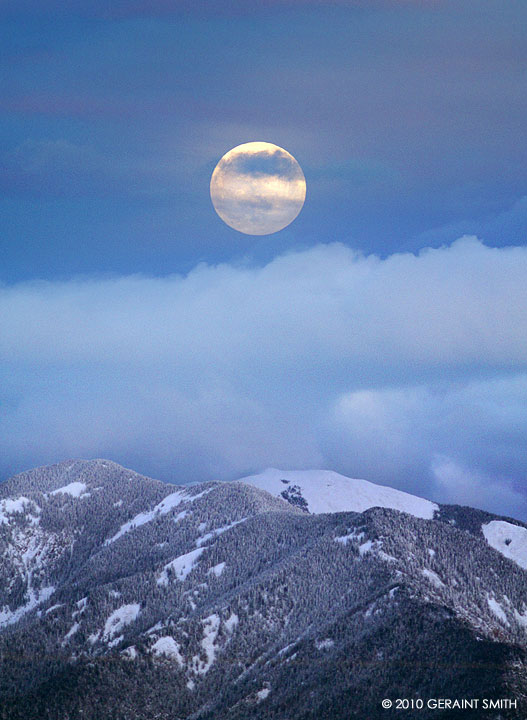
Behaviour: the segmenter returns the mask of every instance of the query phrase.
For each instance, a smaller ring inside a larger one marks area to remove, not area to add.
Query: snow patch
[[[294,643],[289,644],[283,648],[277,653],[279,657],[281,657],[288,653],[296,644],[296,640]]]
[[[372,616],[376,610],[376,602],[372,602],[374,603],[370,604],[364,613],[364,617],[368,618]]]
[[[422,571],[423,576],[427,578],[435,587],[440,588],[446,587],[440,578],[435,572],[425,568]]]
[[[392,562],[397,562],[397,558],[384,552],[383,550],[379,550],[377,554],[379,558],[387,562],[394,563]]]
[[[525,610],[521,615],[515,608],[514,610],[514,616],[519,625],[523,627],[526,632],[527,632],[527,610]]]
[[[36,507],[35,503],[27,497],[22,496],[15,499],[5,499],[0,501],[0,524],[4,524],[10,521],[9,515],[16,513],[25,513],[27,505]]]
[[[195,610],[197,606],[195,602],[193,601],[191,597],[187,597],[187,600],[189,604],[192,611],[194,611]]]
[[[83,597],[82,599],[76,602],[76,604],[77,610],[73,611],[72,614],[72,619],[74,619],[79,616],[83,614],[87,606],[88,601],[87,597]]]
[[[367,553],[371,551],[373,544],[371,540],[367,540],[366,542],[362,543],[359,547],[359,552],[361,556],[363,556]]]
[[[55,592],[55,586],[47,586],[36,591],[31,587],[29,591],[29,598],[26,604],[13,611],[9,610],[9,606],[4,606],[0,611],[0,627],[13,624],[17,622],[26,614],[34,609],[39,605],[44,602]]]
[[[136,603],[124,605],[117,609],[110,615],[106,621],[103,633],[103,641],[107,642],[113,638],[126,626],[136,620],[140,612],[140,605]]]
[[[517,564],[524,569],[527,569],[527,528],[504,521],[495,520],[482,525],[482,530],[488,544],[503,555]]]
[[[196,541],[196,546],[199,547],[206,543],[210,540],[220,535],[239,524],[245,522],[248,518],[242,518],[241,520],[235,521],[227,525],[213,530],[200,537]]]
[[[325,638],[325,639],[315,641],[315,645],[318,651],[319,650],[326,650],[331,649],[334,645],[335,644],[333,640],[329,638]]]
[[[149,635],[154,633],[164,628],[166,626],[160,621],[148,629],[145,634]]]
[[[232,612],[228,619],[224,622],[224,626],[226,630],[229,634],[233,634],[232,633],[239,622],[239,618],[238,615]]]
[[[67,485],[50,492],[50,495],[65,494],[78,498],[82,496],[89,496],[89,493],[86,493],[87,488],[86,484],[78,481],[70,483]]]
[[[265,700],[268,696],[270,692],[270,688],[262,688],[261,690],[256,693],[257,701],[258,702]]]
[[[214,566],[209,569],[208,574],[213,574],[217,577],[221,576],[226,566],[226,562],[221,562]]]
[[[152,651],[157,655],[162,655],[171,659],[175,659],[179,666],[183,668],[185,663],[180,651],[180,645],[170,636],[163,636],[158,639],[152,647]]]
[[[142,512],[138,514],[133,518],[122,525],[118,532],[112,538],[105,540],[105,545],[111,544],[128,532],[150,522],[158,517],[165,515],[178,506],[183,502],[192,502],[197,499],[210,492],[213,488],[209,488],[193,496],[188,495],[187,491],[183,489],[173,492],[167,496],[150,511]]]
[[[111,544],[130,531],[142,526],[150,522],[157,517],[164,515],[177,506],[186,499],[190,499],[181,491],[177,491],[167,496],[150,511],[142,512],[138,514],[133,518],[122,525],[118,532],[111,538],[105,541],[105,545]]]
[[[68,632],[64,637],[62,644],[63,647],[69,640],[80,628],[80,623],[76,622],[75,622]]]
[[[499,602],[497,602],[495,598],[490,596],[487,593],[487,599],[488,605],[492,613],[505,624],[509,627],[509,622],[508,622],[506,614],[503,608]]]
[[[176,558],[164,566],[163,570],[157,579],[157,584],[167,586],[169,581],[169,569],[174,573],[176,579],[183,582],[190,573],[196,566],[200,555],[204,552],[205,548],[198,548]]]
[[[339,543],[346,546],[349,542],[355,541],[353,540],[360,541],[364,536],[364,532],[357,533],[354,529],[353,531],[346,535],[335,537],[334,541]]]
[[[64,606],[64,604],[62,603],[60,604],[56,604],[52,606],[45,611],[45,615],[47,615],[57,609]]]
[[[216,657],[216,648],[215,644],[220,626],[220,617],[215,613],[207,617],[202,621],[203,625],[204,635],[201,645],[206,657],[204,662],[200,656],[194,656],[193,661],[196,672],[200,674],[206,674],[214,662]]]

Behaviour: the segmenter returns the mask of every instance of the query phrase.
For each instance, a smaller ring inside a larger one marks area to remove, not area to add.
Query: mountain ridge
[[[298,473],[294,478],[300,490],[287,499],[242,481],[176,486],[142,477],[111,462],[69,461],[20,474],[0,494],[4,509],[0,524],[0,718],[8,720],[64,720],[67,716],[147,718],[283,719],[320,718],[364,720],[399,716],[380,707],[381,697],[487,693],[489,697],[527,697],[527,574],[522,565],[502,552],[518,544],[502,532],[503,547],[495,548],[484,535],[482,525],[507,522],[502,517],[455,506],[440,506],[429,519],[388,507],[332,513],[307,512],[298,502],[305,491]],[[476,715],[483,718],[524,717],[525,706],[520,713]],[[418,717],[450,717],[430,711]],[[512,524],[522,536],[525,526],[518,521]],[[95,692],[98,706],[89,704]]]

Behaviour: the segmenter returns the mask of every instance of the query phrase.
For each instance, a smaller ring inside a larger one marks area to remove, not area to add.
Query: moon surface
[[[286,227],[298,216],[304,204],[306,193],[306,182],[301,167],[293,156],[281,147],[268,142],[248,142],[235,147],[226,153],[219,162],[213,172],[210,184],[210,194],[213,205],[220,218],[228,225],[236,230],[249,235],[265,235],[274,233]]]

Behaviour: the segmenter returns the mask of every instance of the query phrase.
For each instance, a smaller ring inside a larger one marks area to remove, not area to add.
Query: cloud
[[[502,511],[512,516],[519,515],[526,516],[527,506],[526,497],[516,490],[508,480],[499,481],[480,472],[468,470],[447,457],[437,456],[432,463],[432,469],[441,501],[461,504],[474,505],[475,501],[478,507],[495,511],[497,502]]]
[[[441,455],[481,477],[488,487],[518,487],[525,480],[527,404],[527,247],[491,248],[468,236],[448,247],[386,257],[362,256],[337,243],[278,256],[265,266],[200,264],[187,276],[78,278],[63,282],[31,282],[0,288],[0,365],[0,472],[4,475],[18,469],[71,456],[107,456],[154,475],[180,481],[234,476],[269,465],[288,467],[327,466],[433,496],[446,491],[438,482],[436,458]],[[496,496],[496,510],[510,508],[511,496]],[[461,497],[465,500],[472,486],[465,484]],[[474,490],[474,505],[482,495]]]
[[[467,504],[510,515],[527,517],[527,497],[525,490],[527,455],[527,374],[452,380],[437,377],[425,385],[362,390],[345,394],[338,398],[328,417],[325,433],[325,456],[338,457],[341,469],[353,463],[358,474],[380,482],[391,477],[391,482],[441,502]]]

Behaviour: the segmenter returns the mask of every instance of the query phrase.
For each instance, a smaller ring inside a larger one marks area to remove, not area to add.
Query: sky
[[[527,97],[527,6],[524,0],[363,0],[170,1],[6,0],[0,8],[0,476],[74,457],[105,457],[171,483],[236,478],[272,466],[288,469],[322,467],[396,487],[442,502],[457,502],[527,519]],[[298,160],[307,181],[306,203],[296,221],[278,233],[258,237],[239,233],[221,221],[210,202],[209,183],[213,168],[230,148],[254,140],[282,146]]]

